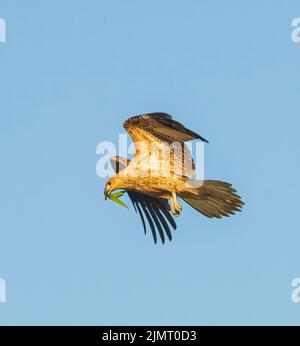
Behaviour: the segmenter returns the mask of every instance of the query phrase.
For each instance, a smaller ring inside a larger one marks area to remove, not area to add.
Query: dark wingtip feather
[[[174,230],[178,229],[177,228],[177,226],[172,216],[169,211],[165,206],[164,204],[163,206],[162,200],[159,200],[160,204],[160,208],[159,208],[164,214],[167,219]]]
[[[166,221],[161,213],[159,208],[155,205],[156,206],[153,206],[155,213],[159,219],[165,231],[167,236],[170,241],[172,240],[172,234],[168,225]]]
[[[139,205],[137,203],[137,206],[138,212],[141,218],[143,225],[145,235],[146,233],[146,226],[144,218],[141,210]]]
[[[163,230],[159,221],[156,215],[151,207],[149,209],[149,207],[147,208],[151,215],[153,220],[154,220],[155,223],[157,228],[160,235],[161,240],[164,245],[165,242],[165,238]]]
[[[144,214],[145,214],[150,226],[152,233],[155,244],[157,243],[157,236],[156,234],[154,225],[152,220],[147,209],[142,204],[142,208],[144,212]]]

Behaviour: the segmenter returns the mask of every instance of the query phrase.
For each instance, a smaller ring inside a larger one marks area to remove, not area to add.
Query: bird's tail
[[[215,218],[220,218],[223,216],[229,216],[233,214],[238,211],[240,211],[244,204],[240,197],[235,193],[236,191],[231,184],[220,181],[210,180],[205,180],[201,182],[200,187],[192,187],[192,185],[183,191],[179,193],[179,196],[187,203],[192,207],[206,216],[210,218],[217,217]]]

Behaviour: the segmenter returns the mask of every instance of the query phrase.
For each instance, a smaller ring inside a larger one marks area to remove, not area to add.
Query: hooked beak
[[[106,189],[105,188],[104,193],[105,200],[107,200],[108,197],[111,191]]]

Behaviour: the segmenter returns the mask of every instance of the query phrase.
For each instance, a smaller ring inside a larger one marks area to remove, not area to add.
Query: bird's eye
[[[111,182],[108,182],[107,185],[110,186],[111,184]]]

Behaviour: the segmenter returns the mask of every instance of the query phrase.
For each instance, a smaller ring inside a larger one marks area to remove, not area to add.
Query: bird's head
[[[118,189],[119,189],[123,188],[122,179],[118,177],[115,176],[110,178],[109,179],[106,184],[104,190],[104,194],[105,198],[114,191]]]

